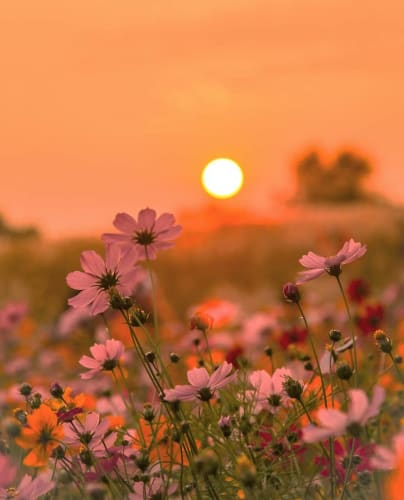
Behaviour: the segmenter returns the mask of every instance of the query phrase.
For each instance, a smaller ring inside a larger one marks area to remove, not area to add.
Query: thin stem
[[[153,306],[153,319],[155,334],[155,336],[159,337],[159,329],[157,309],[157,304],[155,286],[153,274],[151,267],[151,264],[148,252],[148,248],[145,245],[146,264],[148,272],[151,285],[152,300]]]
[[[398,365],[395,361],[393,356],[390,352],[389,355],[392,361],[398,375],[398,377],[401,383],[404,383],[403,375],[402,374],[400,369]]]
[[[358,366],[357,359],[356,342],[354,332],[354,324],[350,309],[343,287],[339,276],[335,276],[343,299],[345,307],[349,320],[351,327],[351,337],[353,345],[353,353],[354,375],[354,384],[357,388],[358,382]]]

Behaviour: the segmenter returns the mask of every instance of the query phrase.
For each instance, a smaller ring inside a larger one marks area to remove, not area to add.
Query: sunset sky
[[[404,202],[404,4],[399,0],[204,0],[5,0],[0,8],[0,169],[0,211],[12,223],[35,223],[52,237],[108,229],[117,211],[135,213],[145,206],[176,212],[204,205],[209,199],[200,186],[200,171],[210,159],[224,155],[237,161],[245,171],[245,187],[231,203],[264,213],[272,210],[282,194],[291,190],[291,163],[309,147],[317,146],[332,155],[338,147],[350,146],[367,155],[375,163],[374,189]]]

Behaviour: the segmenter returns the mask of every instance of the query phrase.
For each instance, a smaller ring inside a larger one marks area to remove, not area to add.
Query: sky
[[[110,229],[115,212],[125,211],[134,214],[146,205],[161,211],[197,210],[209,201],[200,184],[201,169],[214,157],[230,157],[241,165],[245,174],[245,187],[233,200],[224,202],[265,214],[275,209],[281,198],[293,188],[291,164],[309,148],[316,147],[331,156],[342,147],[352,148],[366,155],[374,165],[373,188],[397,201],[404,201],[404,55],[404,4],[399,0],[210,0],[35,0],[2,1],[0,12],[0,172],[0,212],[13,224],[33,223],[53,237]]]

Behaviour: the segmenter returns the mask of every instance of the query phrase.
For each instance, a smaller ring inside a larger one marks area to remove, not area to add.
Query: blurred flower
[[[90,357],[85,355],[80,358],[79,363],[84,367],[90,370],[80,375],[82,379],[89,379],[93,377],[98,373],[102,371],[112,371],[117,365],[124,352],[124,345],[120,341],[113,339],[109,339],[103,344],[95,344],[89,349],[93,357]]]
[[[206,333],[209,330],[213,327],[214,320],[213,319],[210,315],[204,312],[198,311],[190,318],[190,329],[192,330],[196,329]]]
[[[359,328],[364,335],[368,335],[373,333],[376,330],[380,328],[384,318],[384,307],[380,304],[366,306],[365,313],[357,317],[356,321]]]
[[[23,463],[28,466],[37,467],[43,467],[47,462],[53,450],[58,446],[63,437],[63,427],[58,424],[57,416],[47,405],[43,404],[27,416],[27,426],[23,427],[20,435],[16,439],[16,444],[23,448],[31,450],[24,459]]]
[[[122,249],[116,245],[107,245],[105,252],[105,262],[97,252],[91,250],[82,252],[80,259],[84,272],[76,271],[69,273],[66,278],[67,284],[72,288],[80,291],[76,296],[69,298],[68,303],[75,308],[85,308],[89,306],[91,315],[96,315],[105,311],[109,308],[110,302],[110,292],[117,291],[123,295],[128,295],[132,292],[136,282],[137,274],[137,270],[134,266],[136,259],[136,252],[131,248]]]
[[[385,391],[381,386],[374,386],[371,402],[368,399],[365,392],[360,389],[352,389],[348,391],[350,399],[350,403],[347,414],[335,409],[320,409],[316,414],[321,426],[309,425],[303,429],[303,441],[310,443],[322,441],[332,436],[338,437],[347,431],[354,437],[358,437],[361,429],[370,419],[378,414],[385,397]]]
[[[374,454],[370,460],[372,467],[376,469],[386,470],[390,470],[394,469],[398,466],[400,459],[404,458],[404,428],[400,433],[394,436],[392,442],[392,448],[387,448],[389,447],[379,445],[374,447]]]
[[[39,475],[33,479],[30,475],[25,474],[19,484],[11,493],[9,490],[0,489],[0,499],[7,499],[14,498],[17,500],[36,500],[47,493],[55,486],[55,482],[51,481],[52,472],[46,472]]]
[[[365,298],[369,296],[370,291],[370,287],[368,283],[364,279],[357,279],[351,280],[347,288],[347,294],[349,299],[353,302],[358,304],[362,303]]]
[[[90,311],[90,307],[84,307],[76,309],[72,307],[61,314],[57,325],[57,331],[60,336],[63,337],[69,334],[83,322],[91,317]]]
[[[265,370],[254,371],[249,377],[250,384],[254,387],[254,390],[247,392],[248,397],[255,399],[255,411],[258,412],[264,409],[266,409],[273,413],[282,406],[284,406],[288,399],[285,393],[283,386],[286,377],[291,377],[292,373],[286,368],[280,368],[275,370],[272,376],[268,374]]]
[[[355,241],[352,238],[345,243],[335,256],[326,257],[320,256],[310,251],[299,260],[300,264],[309,269],[308,271],[303,271],[298,273],[297,285],[316,278],[325,273],[338,277],[341,272],[341,266],[352,262],[363,256],[367,250],[367,246]]]
[[[222,388],[235,380],[237,376],[237,373],[230,374],[234,366],[226,361],[216,369],[211,376],[209,375],[205,367],[197,368],[187,371],[187,378],[191,385],[178,385],[173,389],[169,389],[165,390],[165,400],[169,402],[180,401],[191,401],[195,400],[208,401],[214,396],[215,391]]]
[[[15,327],[23,318],[27,314],[28,308],[26,303],[10,302],[3,306],[0,310],[0,331],[7,331]]]
[[[114,226],[123,234],[114,234],[108,233],[103,235],[102,238],[106,243],[116,242],[129,247],[135,247],[137,251],[139,259],[155,259],[158,251],[169,248],[173,246],[172,240],[178,237],[182,229],[181,225],[175,225],[175,218],[172,214],[164,213],[156,219],[156,211],[147,207],[139,212],[137,220],[125,213],[118,213],[113,222]]]
[[[285,350],[287,349],[289,345],[299,343],[304,343],[307,338],[308,333],[306,329],[302,327],[293,326],[291,328],[283,330],[278,340],[280,347]]]
[[[1,473],[0,478],[0,488],[11,484],[14,479],[15,479],[17,471],[17,467],[11,461],[9,456],[0,454],[0,469]],[[1,492],[0,497],[1,499]]]

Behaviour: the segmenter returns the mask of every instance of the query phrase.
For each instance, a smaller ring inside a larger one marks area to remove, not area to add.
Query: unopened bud
[[[202,312],[196,312],[194,316],[191,317],[190,322],[190,326],[191,330],[197,329],[205,333],[210,329],[212,328],[213,324],[213,319],[209,314]]]
[[[342,380],[348,380],[352,377],[353,371],[350,365],[344,361],[339,361],[341,362],[337,362],[336,369],[336,375]]]
[[[300,400],[303,391],[303,387],[302,384],[298,381],[288,376],[282,385],[286,393],[290,398]]]
[[[389,354],[392,352],[392,342],[390,337],[385,334],[382,330],[376,330],[374,333],[374,337],[377,347],[383,352]]]
[[[293,303],[298,303],[300,300],[300,294],[298,288],[296,284],[292,282],[287,282],[283,287],[283,295],[286,300]]]
[[[331,329],[329,332],[329,339],[333,342],[337,342],[342,339],[342,335],[341,331],[335,329]]]
[[[32,387],[31,385],[27,383],[23,383],[20,387],[19,390],[20,394],[26,397],[30,395],[32,391]]]

